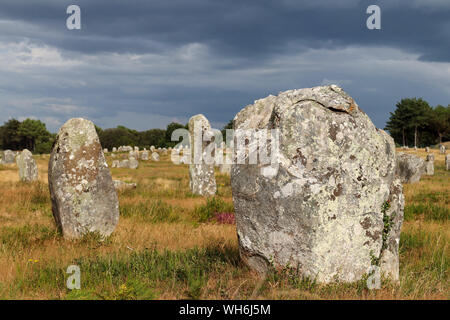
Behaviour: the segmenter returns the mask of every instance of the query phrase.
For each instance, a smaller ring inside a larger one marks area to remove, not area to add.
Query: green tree
[[[430,126],[431,130],[435,132],[438,135],[439,143],[442,143],[444,138],[450,135],[450,104],[446,107],[441,105],[437,105],[434,109],[429,120],[430,120]]]
[[[140,146],[149,148],[152,144],[156,147],[166,147],[168,146],[168,142],[166,139],[166,130],[162,129],[151,129],[141,132],[140,131],[139,137],[140,135],[139,144]]]
[[[119,126],[116,128],[112,128],[99,131],[99,136],[102,147],[105,148],[112,149],[113,147],[126,146],[128,145],[133,146],[138,146],[139,144],[138,137],[139,139],[139,134],[136,130],[132,130],[127,128],[123,126]]]
[[[98,136],[100,137],[103,132],[103,129],[100,127],[94,124],[95,129]]]
[[[4,123],[1,130],[2,139],[1,137],[2,143],[2,148],[5,149],[19,150],[22,149],[23,143],[22,138],[18,133],[18,132],[21,122],[15,119],[11,119]]]
[[[179,142],[173,141],[171,140],[172,136],[172,133],[177,129],[186,129],[186,127],[179,123],[173,122],[169,124],[168,124],[166,129],[165,136],[166,144],[169,146],[173,147]]]
[[[50,133],[47,130],[45,124],[39,120],[29,119],[25,119],[19,126],[17,133],[23,140],[26,148],[34,152],[35,152],[36,144],[39,143],[47,143],[50,137]]]
[[[221,132],[223,137],[223,141],[227,142],[226,130],[228,129],[232,129],[233,127],[233,120],[231,120],[222,128]],[[232,137],[229,138],[232,139]]]
[[[420,98],[406,98],[397,103],[394,113],[390,112],[390,117],[386,125],[385,130],[388,130],[398,144],[401,141],[404,146],[409,145],[409,141],[413,141],[415,147],[418,144],[419,130],[426,128],[429,124],[429,120],[433,111],[427,102]]]

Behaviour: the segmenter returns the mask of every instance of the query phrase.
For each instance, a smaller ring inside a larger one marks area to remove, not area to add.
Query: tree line
[[[450,140],[450,104],[446,107],[439,105],[433,108],[424,100],[420,98],[406,98],[397,103],[395,111],[391,113],[384,129],[390,133],[398,146],[423,147],[440,143]],[[21,121],[11,118],[0,127],[0,150],[19,150],[28,149],[34,153],[50,153],[56,135],[47,130],[45,123],[35,119],[28,119]],[[144,131],[137,131],[120,125],[115,128],[103,129],[97,126],[96,127],[102,147],[110,149],[124,145],[150,148],[150,146],[161,147],[173,147],[179,142],[170,140],[174,130],[181,128],[187,129],[188,125],[172,122],[164,129],[151,129]],[[226,139],[225,130],[233,127],[230,120],[222,130],[224,140]]]
[[[173,147],[179,142],[175,141],[171,141],[172,132],[177,129],[182,128],[187,129],[187,124],[184,125],[174,122],[167,125],[166,129],[151,129],[144,131],[139,131],[127,128],[123,126],[119,126],[115,128],[104,129],[104,130],[97,126],[96,129],[100,139],[103,148],[108,148],[110,151],[113,147],[126,146],[138,146],[142,148],[146,147],[147,149],[151,146],[160,147]]]
[[[10,119],[1,126],[0,127],[0,149],[4,150],[8,149],[13,150],[20,150],[27,149],[35,153],[48,153],[51,149],[54,140],[56,135],[50,133],[47,129],[45,124],[39,120],[31,119],[27,119],[22,122],[16,119]]]
[[[439,105],[433,108],[424,100],[420,98],[406,98],[397,103],[395,111],[390,113],[390,117],[386,124],[385,128],[394,139],[398,146],[423,147],[434,145],[450,140],[450,104],[446,107]]]
[[[0,127],[0,150],[20,150],[27,149],[35,153],[43,154],[44,153],[50,153],[56,134],[50,133],[47,129],[45,124],[39,120],[31,119],[27,119],[22,122],[16,119],[10,119]],[[144,131],[139,131],[120,126],[113,128],[103,129],[95,125],[102,147],[110,149],[121,146],[136,146],[150,148],[150,146],[161,147],[174,147],[178,142],[171,142],[172,132],[179,128],[187,128],[187,124],[183,125],[178,123],[172,122],[164,129],[152,129]]]

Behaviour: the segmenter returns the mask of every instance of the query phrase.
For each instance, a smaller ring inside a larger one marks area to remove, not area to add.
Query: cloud
[[[448,104],[450,99],[450,33],[448,1],[378,1],[382,11],[382,31],[370,31],[365,27],[366,9],[372,1],[358,0],[336,1],[267,1],[208,1],[204,0],[130,1],[77,1],[82,11],[82,31],[69,31],[65,28],[66,10],[71,1],[47,0],[34,3],[22,0],[3,0],[0,9],[0,122],[12,117],[35,117],[48,120],[48,127],[54,131],[70,117],[81,116],[89,118],[102,127],[124,125],[141,130],[164,126],[175,118],[184,123],[193,114],[204,113],[216,127],[227,123],[241,108],[257,99],[289,89],[336,83],[351,94],[379,127],[383,127],[389,112],[400,98],[411,96],[423,97],[433,104]]]

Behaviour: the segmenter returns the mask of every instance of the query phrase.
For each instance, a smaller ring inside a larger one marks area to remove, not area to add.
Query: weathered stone
[[[445,158],[445,160],[446,170],[450,170],[450,155],[446,155]]]
[[[106,153],[108,153],[108,149],[106,148],[104,148],[103,152]]]
[[[427,175],[431,176],[434,175],[434,162],[432,161],[428,161],[428,160],[424,162],[424,174]]]
[[[115,147],[113,147],[112,152],[117,152],[117,148]]]
[[[171,161],[176,165],[182,164],[181,163],[181,156],[179,150],[175,149],[174,148],[171,152]]]
[[[205,161],[206,157],[206,148],[210,143],[214,143],[213,141],[208,143],[204,138],[205,135],[211,135],[211,127],[209,122],[204,115],[199,114],[190,118],[189,123],[189,134],[191,150],[190,155],[189,175],[190,177],[190,188],[192,193],[204,196],[213,196],[216,192],[216,183],[214,175],[214,162],[208,165]]]
[[[397,157],[397,163],[396,174],[400,179],[402,183],[415,183],[419,181],[425,170],[425,161],[416,155],[410,154],[399,153]]]
[[[130,157],[128,163],[128,168],[133,169],[137,169],[139,167],[139,163],[137,159],[133,157]]]
[[[118,168],[120,164],[120,161],[119,160],[115,160],[113,161],[112,162],[112,168]]]
[[[135,146],[134,149],[134,151],[138,153],[139,151],[139,147]]]
[[[29,150],[25,149],[16,157],[16,161],[19,171],[19,177],[21,181],[28,182],[32,182],[37,180],[38,178],[38,168],[34,159],[31,152]]]
[[[160,161],[160,157],[158,153],[157,152],[153,152],[151,156],[151,160],[154,161]]]
[[[150,147],[150,151],[153,152],[155,151],[155,147],[153,145]]]
[[[446,147],[444,145],[440,145],[440,154],[445,154],[446,152]]]
[[[93,123],[84,119],[78,118],[69,120],[60,128],[50,156],[48,175],[49,186],[52,202],[53,214],[57,225],[66,238],[79,238],[89,232],[97,232],[104,237],[111,234],[117,225],[119,217],[119,206],[118,199],[110,172],[108,167]]]
[[[14,152],[10,150],[6,150],[2,152],[1,157],[2,155],[1,164],[11,164],[15,162],[15,158],[16,156]]]
[[[429,147],[426,147],[425,150],[428,154],[430,150]]]
[[[120,161],[117,167],[120,168],[129,168],[129,160],[127,159]]]
[[[181,152],[182,154],[180,159],[180,163],[185,164],[190,164],[191,158],[191,153],[189,148],[183,148],[185,149],[180,149],[182,150]]]
[[[138,186],[137,185],[136,183],[127,183],[123,181],[119,180],[113,180],[115,189],[117,190],[130,189],[134,189]]]
[[[129,159],[133,158],[135,159],[139,159],[139,152],[137,151],[132,150],[130,151],[129,152],[128,157]]]
[[[396,158],[394,141],[388,134],[374,126],[370,119],[342,89],[336,86],[327,86],[307,89],[293,90],[259,100],[239,112],[234,119],[234,129],[253,130],[279,129],[280,147],[273,164],[232,164],[231,182],[241,258],[252,268],[264,274],[272,264],[275,268],[289,266],[298,270],[300,274],[324,283],[335,281],[351,282],[359,280],[369,272],[371,265],[379,261],[382,272],[398,280],[398,252],[399,232],[403,218],[403,199],[401,182],[395,178]],[[386,231],[383,219],[386,215],[392,218],[394,226]],[[381,209],[391,200],[391,209],[385,212]],[[383,241],[383,232],[388,233],[388,237]]]
[[[146,150],[144,150],[141,154],[140,158],[145,161],[149,160],[149,152]]]
[[[428,154],[424,165],[424,173],[427,175],[434,175],[434,158],[435,160],[434,154]]]
[[[380,259],[380,269],[385,275],[395,281],[399,281],[399,244],[402,222],[403,224],[404,212],[404,204],[405,202],[403,192],[403,187],[399,179],[395,179],[391,185],[390,190],[389,199],[388,197],[389,208],[383,216],[383,237],[385,238],[382,243],[382,253]]]

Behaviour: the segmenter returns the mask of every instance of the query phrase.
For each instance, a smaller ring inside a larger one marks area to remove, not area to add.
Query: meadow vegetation
[[[234,213],[229,176],[216,172],[218,191],[215,197],[208,199],[194,195],[189,191],[188,170],[186,165],[177,166],[171,163],[168,156],[162,156],[160,162],[142,162],[137,170],[112,168],[113,179],[137,183],[137,189],[119,191],[120,221],[116,230],[109,239],[103,240],[95,234],[89,234],[77,241],[64,240],[54,226],[47,183],[48,155],[36,156],[40,177],[39,182],[28,184],[19,182],[16,165],[0,166],[0,299],[251,299],[449,299],[449,253],[450,171],[445,171],[443,156],[433,149],[436,157],[435,176],[424,176],[419,183],[403,186],[406,199],[405,218],[400,243],[400,280],[399,284],[383,281],[381,290],[368,290],[364,280],[357,283],[321,285],[310,279],[300,277],[294,269],[272,270],[263,280],[240,262],[235,226],[215,217]],[[81,270],[81,290],[66,289],[67,266],[77,264]],[[410,150],[421,155],[425,158],[425,152]]]

